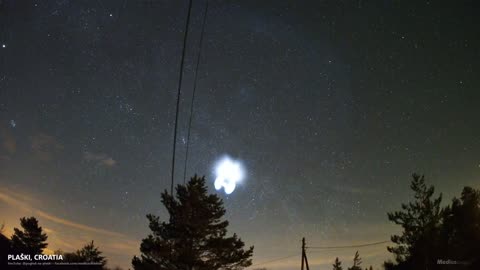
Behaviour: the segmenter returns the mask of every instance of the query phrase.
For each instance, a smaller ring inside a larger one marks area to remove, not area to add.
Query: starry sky
[[[198,73],[187,170],[187,175],[206,175],[210,191],[224,198],[231,233],[237,232],[248,245],[255,245],[254,264],[285,256],[292,258],[257,266],[272,269],[289,269],[300,266],[300,240],[304,235],[311,246],[360,244],[387,240],[399,229],[388,222],[386,212],[400,209],[400,203],[410,199],[409,184],[412,172],[420,172],[449,200],[466,185],[480,188],[480,75],[480,6],[474,1],[237,1],[210,0]],[[19,225],[19,217],[34,215],[49,235],[48,253],[58,249],[74,251],[93,238],[108,257],[110,266],[130,267],[131,258],[139,253],[139,241],[148,234],[146,213],[168,217],[160,201],[160,192],[170,188],[173,133],[179,71],[188,1],[145,0],[99,1],[25,1],[3,0],[0,4],[0,214],[8,234]],[[194,1],[185,58],[184,77],[179,110],[175,180],[177,184],[183,183],[183,169],[193,82],[205,1]],[[242,161],[247,173],[244,181],[228,196],[213,187],[215,162],[225,154]],[[313,269],[327,270],[337,255],[348,267],[356,248],[307,253]],[[358,249],[365,265],[378,266],[389,257],[385,244]]]

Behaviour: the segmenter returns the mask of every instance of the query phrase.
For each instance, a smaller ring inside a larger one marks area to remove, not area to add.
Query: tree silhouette
[[[103,267],[106,263],[106,260],[104,256],[102,256],[102,252],[94,245],[94,241],[92,240],[91,242],[87,244],[81,249],[76,252],[76,255],[81,262],[94,263],[100,263]]]
[[[103,255],[102,257],[102,253],[94,244],[93,240],[88,243],[80,249],[74,252],[64,252],[60,250],[56,250],[54,253],[58,255],[62,254],[63,258],[63,262],[74,263],[74,264],[68,265],[70,269],[81,269],[90,270],[109,269],[105,267],[107,261]],[[76,263],[83,263],[81,264],[75,264]]]
[[[151,214],[147,215],[152,233],[142,240],[140,247],[141,257],[134,256],[132,263],[134,269],[185,270],[201,270],[205,269],[212,270],[222,269],[229,270],[235,270],[250,266],[253,252],[253,246],[245,250],[243,241],[234,234],[230,237],[226,237],[228,221],[222,219],[225,213],[222,200],[216,195],[208,195],[204,177],[195,176],[185,185],[177,185],[175,197],[164,191],[161,196],[163,205],[167,208],[170,217],[169,222],[160,222],[159,218]]]
[[[332,266],[333,266],[333,270],[343,270],[342,265],[341,267],[341,262],[338,258],[337,256],[334,263]]]
[[[3,223],[0,227],[0,266],[6,265],[7,263],[7,258],[8,254],[11,254],[11,246],[10,239],[6,236],[4,234],[4,225]]]
[[[103,255],[102,257],[102,252],[93,244],[93,240],[87,244],[81,249],[74,252],[65,252],[60,249],[54,251],[54,254],[60,255],[64,256],[63,257],[62,263],[71,263],[64,266],[66,267],[59,266],[47,268],[48,270],[53,269],[83,270],[124,270],[120,266],[116,266],[112,268],[106,266],[107,261]],[[94,264],[84,264],[89,262]]]
[[[395,255],[395,262],[388,261],[384,263],[385,270],[422,269],[434,270],[439,269],[480,269],[480,258],[478,254],[478,243],[480,243],[480,191],[467,186],[463,189],[460,199],[453,198],[452,204],[442,208],[440,207],[442,196],[433,198],[434,190],[433,186],[427,187],[424,178],[414,174],[411,188],[414,192],[414,201],[407,204],[402,204],[402,211],[387,214],[390,220],[402,226],[403,231],[401,236],[394,235],[390,239],[398,245],[387,249]],[[442,265],[439,260],[456,262],[451,265]]]
[[[468,263],[468,269],[480,269],[480,256],[478,256],[478,245],[480,242],[480,191],[474,189],[470,187],[465,187],[462,192],[460,199],[454,198],[451,205],[445,208],[443,218],[443,224],[441,232],[441,243],[439,248],[439,252],[444,259],[449,259]]]
[[[34,254],[42,254],[43,250],[47,247],[46,241],[48,237],[45,233],[44,234],[42,228],[38,224],[38,220],[34,217],[30,217],[28,218],[24,217],[20,219],[20,223],[23,230],[17,229],[19,228],[14,228],[14,233],[11,239],[11,247],[15,253]]]
[[[401,204],[402,211],[396,211],[392,213],[388,213],[389,220],[403,227],[402,235],[393,235],[390,240],[398,245],[394,247],[387,247],[388,251],[394,254],[396,263],[388,262],[384,265],[386,269],[433,269],[436,264],[436,256],[432,254],[438,244],[440,226],[443,212],[440,206],[442,198],[441,193],[437,198],[433,198],[434,190],[433,186],[427,187],[424,177],[413,173],[410,187],[414,192],[414,201],[407,204]]]
[[[353,263],[352,267],[348,268],[348,270],[362,270],[360,266],[362,262],[361,257],[360,259],[359,253],[357,250],[354,256]]]

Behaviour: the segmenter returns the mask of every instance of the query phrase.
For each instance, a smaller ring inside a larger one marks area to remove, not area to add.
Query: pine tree
[[[162,203],[167,209],[170,216],[169,222],[161,222],[158,216],[147,215],[152,233],[147,238],[143,239],[140,247],[141,257],[135,256],[132,261],[133,269],[186,270],[215,270],[219,269],[226,270],[237,270],[251,265],[251,257],[253,253],[253,246],[245,250],[243,241],[234,234],[230,237],[226,237],[228,221],[222,219],[225,213],[222,200],[216,195],[208,195],[204,177],[200,178],[195,175],[186,185],[178,185],[176,189],[176,196],[169,195],[166,191],[162,193]]]
[[[87,244],[81,249],[76,252],[76,256],[78,257],[81,262],[96,263],[100,263],[103,267],[106,263],[106,260],[104,256],[102,256],[102,252],[94,245],[94,241],[92,240],[91,242]]]
[[[86,270],[99,270],[103,269],[108,270],[105,266],[107,261],[103,255],[102,257],[102,252],[94,244],[93,240],[88,243],[80,249],[74,252],[63,252],[62,250],[58,250],[53,253],[63,256],[63,262],[74,263],[68,267],[68,269],[81,270],[79,269]],[[79,265],[75,263],[83,263]]]
[[[478,243],[480,243],[480,191],[474,189],[470,187],[465,187],[462,192],[460,199],[453,198],[451,206],[447,206],[444,211],[443,220],[443,224],[441,232],[441,241],[439,253],[442,253],[442,257],[458,261],[469,262],[468,266],[465,266],[465,269],[480,269],[480,259],[478,255]]]
[[[390,240],[398,246],[387,248],[389,252],[393,253],[395,257],[396,263],[388,262],[384,263],[385,269],[434,269],[436,266],[436,258],[433,252],[438,244],[440,226],[441,224],[442,210],[440,206],[442,198],[441,193],[437,198],[433,198],[434,190],[434,186],[426,187],[424,176],[413,174],[413,179],[410,186],[414,193],[414,201],[407,204],[401,204],[402,211],[396,211],[392,213],[388,213],[389,220],[403,227],[402,235],[393,235]]]
[[[14,228],[14,234],[12,235],[11,242],[12,249],[17,253],[32,254],[42,254],[43,250],[47,247],[46,241],[48,237],[45,233],[44,234],[42,228],[38,224],[38,220],[34,217],[28,218],[24,217],[20,219],[20,223],[23,230],[17,229],[19,228]]]
[[[337,256],[334,263],[332,266],[333,266],[333,270],[343,270],[342,265],[341,267],[341,262],[338,258]]]
[[[362,262],[361,257],[360,259],[359,253],[357,250],[354,256],[353,263],[352,267],[348,268],[348,270],[362,270],[360,266]]]

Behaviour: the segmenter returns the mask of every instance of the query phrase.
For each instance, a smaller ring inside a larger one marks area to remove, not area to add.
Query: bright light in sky
[[[236,184],[244,178],[244,169],[240,161],[236,160],[232,160],[230,157],[226,156],[217,163],[215,171],[216,171],[216,179],[214,185],[216,190],[220,190],[223,187],[226,194],[231,194],[235,190]]]

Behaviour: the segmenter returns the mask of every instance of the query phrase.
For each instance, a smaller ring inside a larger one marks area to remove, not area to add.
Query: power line
[[[189,30],[189,25],[191,14],[192,4],[192,0],[189,0],[189,3],[187,16],[184,37],[183,42],[183,46],[181,58],[180,70],[178,86],[177,93],[176,110],[174,126],[173,148],[172,155],[171,181],[171,195],[173,196],[174,175],[175,169],[175,159],[176,149],[177,131],[178,121],[179,109],[181,93],[181,89],[183,74],[184,59],[185,59],[186,44]]]
[[[379,242],[370,243],[364,244],[355,245],[337,246],[315,246],[305,247],[308,249],[336,249],[349,248],[353,248],[371,246],[378,245],[391,242],[392,241],[381,241]]]
[[[392,242],[390,241],[379,241],[381,242],[376,242],[363,244],[355,245],[335,246],[316,246],[304,247],[307,249],[333,249],[352,248],[356,248],[361,247],[372,246]],[[251,265],[250,267],[253,267],[270,263],[283,260],[294,257],[299,255],[298,253],[296,254],[290,255],[273,259],[271,260],[266,261]],[[309,251],[312,252],[320,252],[320,250],[315,250],[313,251]]]
[[[274,259],[267,261],[262,262],[255,264],[254,264],[249,267],[253,267],[261,265],[270,263],[278,261],[283,260],[294,257],[298,256],[298,254],[293,254],[295,255],[291,255],[287,256]]]
[[[186,177],[186,173],[188,160],[190,140],[191,126],[192,124],[194,103],[197,84],[197,77],[199,68],[199,64],[201,59],[201,54],[204,34],[208,10],[208,0],[206,0],[205,8],[204,12],[201,32],[200,36],[198,53],[196,66],[194,75],[193,84],[193,89],[191,102],[190,109],[190,114],[188,126],[186,148],[185,160],[184,169],[184,176],[183,174],[184,183],[185,185]]]

